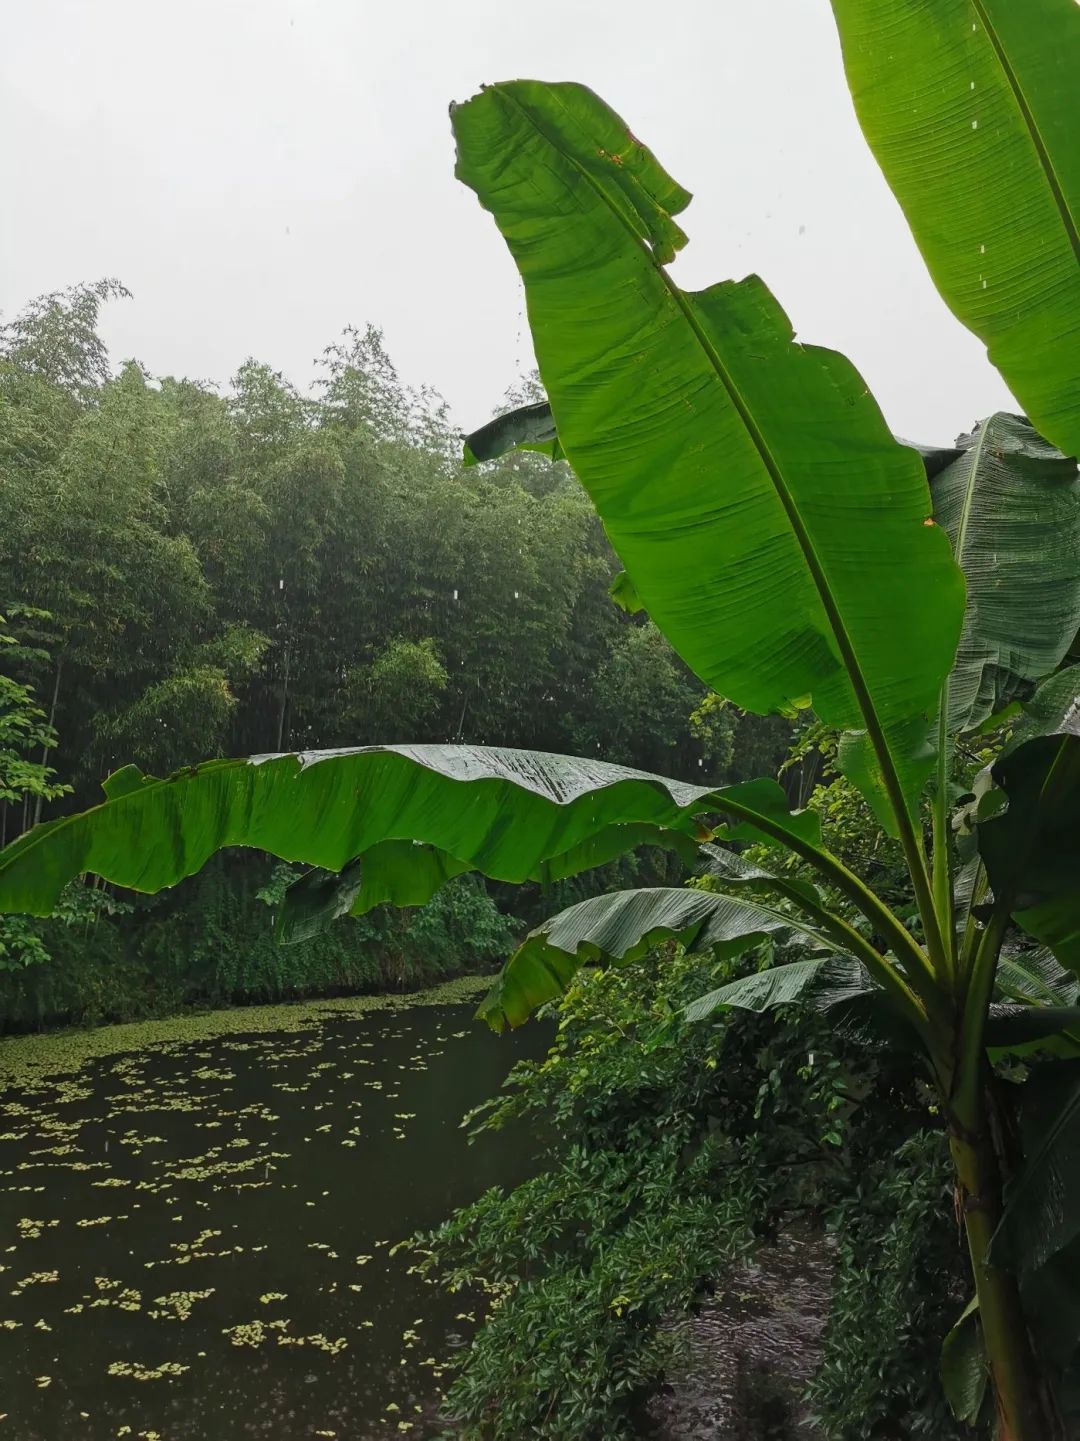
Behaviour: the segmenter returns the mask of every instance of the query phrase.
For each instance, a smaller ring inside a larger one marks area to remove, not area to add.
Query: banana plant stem
[[[1037,1394],[1033,1355],[1014,1275],[990,1262],[990,1243],[1001,1217],[1001,1179],[988,1132],[985,1110],[980,1093],[974,1107],[955,1114],[950,1141],[979,1308],[980,1325],[991,1378],[998,1421],[998,1441],[1047,1441]]]

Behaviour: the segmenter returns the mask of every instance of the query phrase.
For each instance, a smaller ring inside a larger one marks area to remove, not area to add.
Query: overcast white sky
[[[0,311],[9,316],[34,294],[111,274],[125,282],[135,299],[110,306],[103,326],[116,361],[134,355],[153,371],[225,382],[250,354],[308,385],[312,360],[348,323],[380,325],[404,378],[440,389],[463,427],[480,423],[531,359],[517,274],[492,221],[454,177],[447,105],[490,81],[522,76],[583,81],[598,90],[696,198],[682,221],[691,238],[673,273],[688,288],[758,271],[785,305],[801,337],[846,351],[862,371],[894,429],[911,439],[947,440],[996,407],[1016,408],[976,339],[961,328],[935,294],[896,206],[862,140],[847,94],[828,0],[539,0],[47,0],[0,0],[0,210]]]

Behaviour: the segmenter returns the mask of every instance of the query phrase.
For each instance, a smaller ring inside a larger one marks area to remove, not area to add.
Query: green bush
[[[937,1378],[941,1341],[966,1304],[965,1279],[958,1244],[948,1152],[944,1138],[934,1130],[919,1131],[893,1151],[869,1157],[827,1218],[835,1244],[835,1274],[821,1364],[809,1392],[818,1420],[830,1441],[890,1441],[896,1437],[959,1441],[974,1434],[954,1419]]]
[[[82,1025],[166,1015],[192,1005],[210,1006],[275,1001],[309,995],[416,988],[456,974],[482,970],[503,958],[514,942],[516,923],[500,912],[480,881],[465,876],[447,886],[424,908],[406,913],[383,908],[362,918],[347,918],[326,932],[297,945],[279,946],[273,938],[272,911],[293,873],[288,866],[275,866],[267,881],[265,864],[230,857],[212,866],[161,901],[140,898],[134,905],[115,901],[104,891],[74,885],[57,915],[38,922],[6,919],[0,932],[0,1015],[9,1030],[67,1023]]]
[[[487,1295],[487,1320],[460,1362],[446,1402],[458,1436],[496,1441],[591,1441],[633,1436],[638,1404],[670,1374],[678,1351],[678,1326],[714,1287],[739,1283],[737,1263],[800,1212],[836,1236],[837,1284],[814,1401],[830,1438],[847,1441],[957,1434],[946,1419],[936,1383],[936,1349],[951,1320],[928,1295],[940,1295],[942,1273],[960,1275],[961,1258],[948,1208],[941,1147],[917,1092],[899,1086],[889,1064],[827,1034],[819,1022],[794,1010],[689,1027],[674,1019],[678,1007],[735,972],[735,965],[669,951],[633,966],[583,974],[560,1008],[557,1038],[547,1059],[517,1065],[505,1092],[473,1117],[485,1129],[528,1117],[547,1139],[541,1171],[514,1191],[492,1190],[417,1243],[425,1270],[450,1290]]]

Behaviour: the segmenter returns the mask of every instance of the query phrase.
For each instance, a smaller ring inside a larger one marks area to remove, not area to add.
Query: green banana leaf
[[[1076,462],[1045,441],[1024,417],[998,411],[948,449],[897,439],[919,453],[930,483],[934,518],[947,532],[967,584],[965,622],[949,683],[949,729],[952,734],[977,729],[1063,662],[1080,624],[1080,476]],[[555,433],[549,405],[512,412],[467,438],[466,454],[474,442],[486,449],[494,431],[502,448],[526,448],[515,438],[527,413],[543,407]],[[642,607],[628,575],[621,572],[611,590],[617,604],[632,612]]]
[[[1080,992],[1080,982],[1076,976],[1062,968],[1048,949],[1041,947],[1033,950],[1003,952],[999,959],[995,978],[996,992],[999,999],[1049,1007],[1076,1006]]]
[[[613,601],[621,610],[630,615],[640,614],[645,610],[628,573],[624,570],[617,573],[609,587],[609,593]]]
[[[1025,1161],[1006,1188],[1003,1217],[994,1239],[994,1255],[1007,1255],[1026,1277],[1080,1237],[1080,1061],[1057,1061],[1034,1066],[1020,1093],[1020,1126]]]
[[[1077,1055],[1077,1046],[1067,1040],[1064,1048],[1059,1050],[1054,1046],[1047,1047],[1044,1043],[1057,1041],[1065,1034],[1080,1035],[1080,1006],[1053,1006],[1028,1002],[993,1002],[989,1008],[985,1030],[985,1045],[994,1053],[1030,1054],[1047,1049],[1052,1053],[1070,1057]]]
[[[552,446],[556,453],[553,458],[562,458],[561,446],[557,445],[557,432],[549,401],[541,401],[501,414],[464,438],[464,460],[467,465],[494,459],[514,449],[533,449],[548,453],[546,446]],[[930,480],[962,453],[958,446],[945,447],[914,442],[895,436],[897,443],[916,451],[922,460],[927,476]]]
[[[775,842],[776,832],[815,848],[820,840],[819,824],[812,812],[789,813],[784,792],[776,782],[756,781],[715,790],[597,761],[518,750],[462,746],[376,747],[208,762],[160,780],[128,767],[106,782],[106,800],[95,808],[33,828],[0,853],[0,912],[50,913],[64,885],[86,871],[133,890],[155,892],[199,870],[210,856],[228,846],[251,846],[279,857],[337,871],[387,841],[419,841],[494,879],[517,883],[543,873],[543,865],[576,852],[579,858],[610,854],[615,826],[630,847],[639,842],[641,825],[679,831],[688,836],[704,834],[698,815],[736,806],[740,820],[730,829],[734,838]],[[412,851],[403,847],[383,849],[381,886],[411,884]],[[396,878],[386,870],[395,857],[403,872]],[[769,834],[756,831],[755,817],[768,824]]]
[[[473,864],[450,855],[436,847],[412,840],[393,839],[377,844],[336,872],[312,870],[288,887],[276,921],[276,938],[287,945],[308,939],[345,915],[361,916],[382,903],[404,908],[424,905],[448,881],[473,869]],[[560,854],[543,860],[526,879],[548,885],[602,865],[640,846],[653,846],[676,851],[688,867],[698,860],[699,843],[690,836],[663,826],[642,823],[613,825]]]
[[[1046,1378],[1063,1423],[1062,1435],[1070,1438],[1080,1434],[1080,1253],[1080,1237],[1052,1256],[1046,1264],[1021,1277],[1021,1295],[1040,1369]]]
[[[543,400],[500,415],[465,438],[464,458],[466,466],[493,459],[514,449],[529,450],[544,454],[554,461],[564,458],[549,404]]]
[[[458,150],[457,173],[493,215],[522,274],[538,363],[567,459],[592,498],[642,603],[679,653],[706,683],[744,708],[762,713],[790,711],[810,702],[829,725],[866,730],[884,767],[894,809],[912,808],[931,764],[922,737],[954,655],[962,618],[963,583],[942,530],[933,523],[926,479],[918,455],[895,442],[855,367],[835,352],[796,343],[784,311],[757,276],[692,293],[681,290],[664,268],[686,241],[675,219],[691,198],[597,96],[581,85],[518,81],[491,86],[451,112]]]
[[[994,1000],[989,1009],[985,1040],[992,1062],[1007,1057],[1026,1059],[1053,1057],[1060,1059],[1080,1059],[1080,983],[1076,975],[1063,969],[1048,948],[1040,947],[1032,950],[1010,950],[999,957],[995,977]]]
[[[742,854],[706,841],[698,847],[700,856],[705,862],[705,873],[720,880],[726,890],[745,889],[754,894],[786,898],[796,903],[807,902],[814,906],[821,906],[821,896],[816,886],[802,878],[778,874],[755,862],[750,861]]]
[[[689,1022],[700,1022],[719,1010],[740,1009],[761,1012],[786,1004],[799,1004],[823,1011],[880,993],[861,964],[849,957],[837,956],[828,958],[810,958],[772,967],[725,984],[688,1005],[684,1010],[684,1018]]]
[[[1060,665],[1080,624],[1080,480],[1076,463],[1045,442],[1024,418],[999,412],[984,420],[973,434],[960,438],[960,454],[930,482],[936,520],[947,531],[967,583],[967,602],[963,632],[948,683],[948,729],[954,734],[976,728]]]
[[[1080,89],[1080,7],[1068,0],[843,0],[832,0],[849,85],[863,133],[902,208],[937,288],[955,315],[985,343],[991,358],[1038,430],[1069,456],[1080,454]]]
[[[789,913],[735,896],[689,888],[652,888],[619,891],[591,898],[571,906],[535,929],[509,959],[477,1013],[497,1031],[522,1024],[537,1007],[563,994],[582,965],[602,963],[628,964],[663,940],[674,939],[690,950],[735,955],[770,936],[783,942],[798,936],[828,950],[837,949],[827,936]]]
[[[976,1424],[987,1393],[989,1378],[988,1365],[979,1322],[978,1297],[971,1300],[944,1340],[941,1350],[939,1371],[946,1398],[956,1418],[971,1425]]]
[[[989,791],[980,801],[976,840],[996,899],[1009,907],[1014,920],[1030,935],[1050,948],[1059,963],[1080,975],[1080,667],[1073,667],[1045,680],[1027,705],[1010,746],[993,766],[992,776],[1000,790]]]

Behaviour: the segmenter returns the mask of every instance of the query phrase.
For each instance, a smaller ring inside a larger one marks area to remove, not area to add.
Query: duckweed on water
[[[496,1087],[522,1045],[470,1028],[448,1043],[448,1018],[460,1024],[463,1012],[434,1009],[464,990],[459,984],[425,996],[411,1016],[400,1001],[320,1002],[58,1037],[0,1041],[0,1105],[0,1223],[13,1242],[0,1262],[11,1298],[0,1323],[10,1395],[5,1397],[18,1441],[109,1441],[121,1435],[165,1441],[232,1441],[236,1435],[358,1435],[380,1441],[406,1427],[423,1436],[442,1432],[434,1417],[454,1310],[391,1245],[506,1175],[504,1149],[467,1148],[458,1121]],[[390,1399],[417,1421],[383,1412]],[[352,1265],[365,1268],[365,1285],[348,1278]]]
[[[302,1032],[328,1020],[365,1016],[379,1012],[402,1013],[414,1008],[469,1004],[477,1000],[491,984],[489,977],[462,977],[422,991],[400,995],[355,996],[195,1014],[166,1019],[107,1026],[93,1030],[5,1038],[0,1044],[0,1085],[18,1085],[44,1077],[77,1072],[87,1061],[162,1046],[186,1045],[209,1038],[217,1040],[227,1035],[284,1034]],[[462,1038],[471,1033],[456,1032]],[[251,1042],[242,1047],[251,1051]]]

